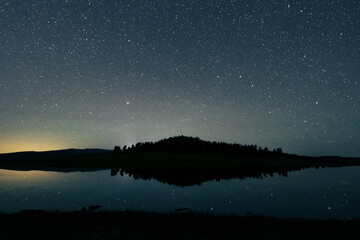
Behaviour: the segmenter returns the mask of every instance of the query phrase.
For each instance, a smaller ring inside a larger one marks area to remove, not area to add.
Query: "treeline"
[[[278,148],[271,150],[267,148],[262,148],[255,145],[230,144],[222,142],[214,142],[206,141],[202,140],[197,137],[178,136],[176,137],[172,137],[155,142],[138,143],[129,147],[125,145],[122,149],[120,146],[115,146],[114,151],[116,153],[137,153],[160,152],[166,152],[182,154],[206,154],[211,155],[215,154],[228,155],[256,156],[276,156],[289,155],[282,152],[282,148]]]

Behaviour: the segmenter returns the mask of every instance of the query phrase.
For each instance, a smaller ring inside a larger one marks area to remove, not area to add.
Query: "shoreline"
[[[24,211],[24,212],[8,214],[0,212],[0,239],[239,239],[243,238],[294,239],[360,239],[360,219],[348,220],[318,220],[287,218],[279,218],[247,215],[249,216],[226,216],[192,212],[174,213],[137,212],[133,211],[115,212],[58,212]]]

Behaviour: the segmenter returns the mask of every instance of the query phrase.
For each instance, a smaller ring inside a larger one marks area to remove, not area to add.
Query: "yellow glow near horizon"
[[[6,137],[8,138],[1,138],[0,141],[0,153],[22,152],[23,151],[41,151],[56,150],[70,148],[70,144],[66,144],[60,141],[57,141],[53,139],[30,138],[28,138]]]
[[[23,152],[21,151],[42,151],[55,150],[68,148],[65,145],[57,144],[49,142],[18,142],[20,141],[14,142],[6,142],[0,141],[0,145],[1,145],[0,149],[0,153]]]
[[[0,169],[0,178],[2,182],[7,181],[13,181],[11,182],[18,181],[23,182],[24,180],[25,179],[29,181],[33,181],[45,179],[51,179],[60,178],[62,175],[62,173],[46,171],[30,170],[32,171],[24,171],[10,170]]]

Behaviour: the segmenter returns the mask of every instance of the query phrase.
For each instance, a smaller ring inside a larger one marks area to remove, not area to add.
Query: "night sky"
[[[197,136],[204,140],[234,142],[272,148],[281,147],[286,152],[315,156],[322,155],[360,156],[360,0],[256,0],[178,0],[174,1],[154,0],[113,1],[109,0],[90,1],[68,0],[3,0],[0,4],[0,152],[73,148],[100,148],[111,149],[116,145],[128,145],[141,141],[155,141],[176,135]]]

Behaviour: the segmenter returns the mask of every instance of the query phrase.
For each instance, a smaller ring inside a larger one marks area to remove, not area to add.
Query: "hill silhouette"
[[[71,148],[73,149],[56,150],[39,152],[33,151],[18,152],[12,153],[8,153],[0,154],[0,161],[3,160],[19,161],[19,160],[23,161],[40,160],[59,160],[68,158],[72,158],[77,156],[88,155],[100,154],[109,153],[110,151],[111,150],[97,149],[75,149]]]
[[[215,142],[205,141],[195,137],[177,136],[153,142],[138,143],[129,147],[125,146],[122,148],[115,146],[114,150],[88,149],[80,150],[76,149],[42,152],[25,152],[6,154],[0,154],[0,168],[15,170],[43,170],[67,172],[74,171],[92,171],[102,169],[111,169],[110,174],[114,176],[120,173],[120,175],[127,174],[136,179],[154,179],[171,185],[182,186],[199,185],[209,180],[243,179],[248,177],[259,178],[276,174],[286,176],[288,172],[313,167],[327,167],[360,166],[360,158],[324,157],[308,157],[285,153],[279,148],[271,150],[253,145],[230,144],[222,142]]]
[[[281,148],[277,148],[270,151],[267,147],[263,148],[259,147],[256,145],[251,145],[231,144],[223,142],[216,142],[204,141],[197,137],[180,136],[176,136],[161,140],[157,142],[148,142],[142,143],[140,142],[130,147],[125,145],[121,150],[120,146],[115,146],[114,152],[119,153],[138,153],[161,152],[165,152],[181,154],[193,154],[216,155],[224,155],[247,156],[275,157],[284,156],[290,156],[290,154],[284,154]]]

